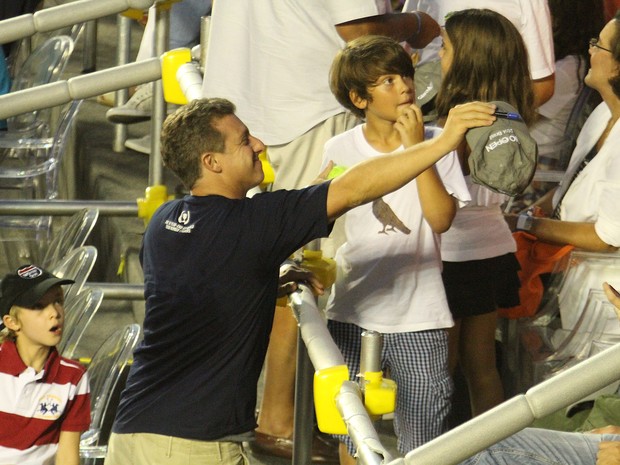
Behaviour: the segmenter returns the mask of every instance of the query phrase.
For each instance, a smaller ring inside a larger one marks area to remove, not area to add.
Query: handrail
[[[0,215],[21,216],[35,216],[39,215],[54,216],[64,216],[71,215],[85,208],[97,208],[100,216],[138,217],[138,207],[136,202],[125,201],[77,200],[16,200],[0,199]]]
[[[73,77],[69,79],[10,93],[0,96],[0,119],[5,119],[12,116],[44,108],[48,108],[67,103],[73,100],[83,99],[96,96],[105,93],[160,79],[161,75],[161,65],[159,57],[103,70],[84,75]]]
[[[40,10],[32,14],[27,14],[8,19],[0,22],[0,44],[8,43],[34,34],[38,32],[46,32],[122,12],[129,9],[146,9],[154,4],[154,0],[78,0],[66,4]]]
[[[332,338],[319,311],[312,293],[306,285],[300,285],[300,290],[290,295],[291,306],[299,324],[301,336],[307,348],[309,358],[316,371],[344,364],[344,360],[342,355]],[[391,460],[391,455],[382,445],[362,401],[359,387],[353,382],[344,382],[335,400],[351,437],[358,450],[358,460],[363,464],[379,465],[386,460]]]
[[[539,419],[562,408],[564,408],[609,385],[620,377],[620,343],[578,364],[564,372],[529,389],[526,393],[512,398],[494,408],[414,450],[405,455],[405,463],[412,465],[454,465],[530,425],[534,419]]]
[[[454,465],[530,425],[533,421],[574,403],[620,379],[620,344],[609,348],[554,377],[529,389],[525,394],[517,395],[494,408],[412,451],[403,458],[392,459],[380,442],[361,400],[358,385],[345,380],[335,401],[357,449],[360,463],[369,464]],[[333,350],[334,343],[319,313],[311,293],[306,286],[301,286],[302,292],[292,294],[291,302],[299,323],[302,337],[308,348],[308,353],[316,370],[340,364],[342,359]]]

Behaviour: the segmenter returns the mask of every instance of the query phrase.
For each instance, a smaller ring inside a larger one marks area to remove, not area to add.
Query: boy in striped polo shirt
[[[41,465],[79,465],[79,442],[81,432],[88,429],[90,422],[90,402],[89,387],[85,368],[76,362],[61,357],[55,347],[61,339],[64,320],[64,294],[61,285],[74,283],[70,280],[61,279],[34,265],[23,265],[13,273],[6,275],[0,284],[0,314],[2,318],[0,337],[0,429],[0,464]]]

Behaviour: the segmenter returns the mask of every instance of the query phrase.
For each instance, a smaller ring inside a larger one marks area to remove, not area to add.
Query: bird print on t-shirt
[[[377,233],[382,234],[388,234],[388,232],[397,230],[408,235],[411,231],[398,217],[387,203],[381,198],[379,198],[372,202],[372,212],[379,222],[383,225],[383,229]]]

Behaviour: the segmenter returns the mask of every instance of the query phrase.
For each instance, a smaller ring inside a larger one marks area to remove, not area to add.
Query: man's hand
[[[458,105],[451,109],[444,125],[444,131],[435,139],[446,145],[444,149],[446,153],[456,149],[461,142],[467,130],[476,127],[491,126],[497,118],[493,114],[496,108],[494,104],[479,102],[471,102],[462,105]]]
[[[310,286],[314,294],[319,295],[324,295],[324,287],[315,275],[310,271],[294,265],[287,264],[280,267],[280,271],[278,293],[278,297],[283,297],[297,290],[299,282]]]
[[[421,142],[424,140],[424,125],[422,112],[419,107],[414,104],[412,104],[401,112],[401,113],[394,124],[394,128],[399,132],[403,146],[406,148]]]

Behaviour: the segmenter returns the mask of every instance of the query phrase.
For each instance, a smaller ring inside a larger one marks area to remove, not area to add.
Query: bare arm
[[[342,175],[332,181],[327,198],[327,214],[332,221],[354,207],[374,200],[398,189],[412,180],[442,157],[458,146],[469,128],[480,126],[490,126],[495,119],[494,112],[494,105],[478,102],[474,102],[457,106],[450,111],[443,132],[436,138],[418,144],[403,151],[364,161],[352,167]]]
[[[555,193],[558,187],[556,186],[545,194],[535,202],[533,206],[538,207],[541,209],[545,216],[551,216],[553,209],[552,200]]]
[[[438,23],[428,14],[422,12],[414,13],[408,13],[391,13],[364,18],[336,25],[337,31],[341,38],[347,42],[363,35],[369,34],[384,35],[391,37],[399,42],[406,41],[414,48],[423,48],[441,33]],[[422,22],[421,26],[418,21],[418,14]]]
[[[563,221],[547,218],[543,218],[533,217],[532,227],[529,232],[544,241],[559,244],[571,244],[579,248],[590,251],[609,252],[615,251],[619,248],[610,245],[601,240],[596,232],[594,223],[584,222],[575,222]]]
[[[416,185],[423,215],[433,231],[438,234],[445,232],[450,227],[456,213],[456,201],[446,190],[434,166],[432,166],[416,177]],[[394,126],[399,133],[404,147],[409,147],[424,141],[424,125],[422,112],[416,105],[412,105],[404,110],[397,120]]]
[[[59,439],[58,450],[55,461],[56,465],[79,465],[80,461],[79,456],[79,450],[80,432],[66,431],[61,431]]]
[[[534,96],[534,108],[538,108],[552,97],[554,93],[555,85],[555,74],[542,78],[532,81]]]
[[[423,215],[425,219],[435,234],[440,234],[448,230],[451,225],[457,210],[456,200],[448,193],[435,168],[431,167],[418,176],[417,180],[417,188]]]

